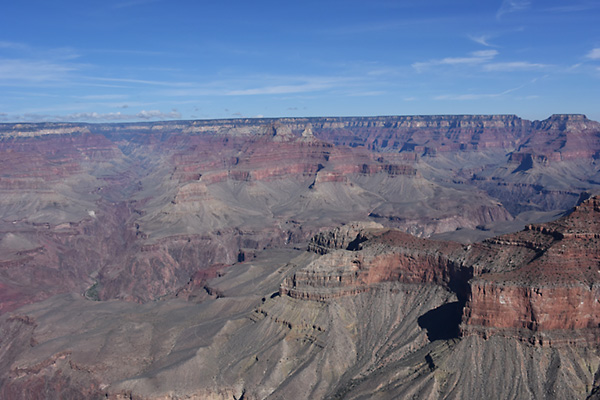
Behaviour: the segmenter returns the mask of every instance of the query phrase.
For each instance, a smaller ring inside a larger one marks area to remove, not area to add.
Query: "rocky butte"
[[[464,335],[477,334],[486,337],[490,335],[509,335],[543,345],[566,342],[576,344],[581,341],[591,346],[597,346],[600,339],[600,307],[599,303],[600,261],[599,243],[600,235],[600,202],[596,196],[582,202],[568,216],[547,224],[527,226],[524,231],[485,241],[486,252],[493,251],[492,257],[497,258],[498,248],[509,257],[503,265],[476,266],[483,273],[470,282],[470,297],[464,312],[462,330]]]
[[[600,383],[598,280],[600,273],[600,168],[600,124],[581,115],[554,115],[543,121],[528,121],[512,115],[248,119],[117,124],[0,124],[0,399],[95,399],[436,398],[598,398]]]

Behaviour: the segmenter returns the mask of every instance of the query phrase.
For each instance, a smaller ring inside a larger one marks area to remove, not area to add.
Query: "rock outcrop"
[[[567,216],[555,222],[542,225],[530,225],[522,232],[502,237],[489,242],[506,249],[516,258],[509,258],[508,264],[477,277],[470,282],[470,298],[466,305],[462,330],[464,335],[478,334],[487,337],[494,334],[507,335],[542,344],[588,341],[596,345],[600,337],[600,305],[598,301],[600,294],[600,198],[594,197],[582,202]],[[528,253],[529,257],[518,259],[523,253]]]
[[[437,241],[433,242],[393,230],[377,228],[358,228],[355,224],[333,231],[328,235],[320,234],[311,241],[309,249],[321,254],[327,253],[290,277],[286,278],[280,287],[280,294],[299,299],[323,301],[335,297],[355,294],[372,289],[382,282],[399,282],[413,284],[435,284],[456,290],[460,297],[464,298],[468,271],[458,263],[463,246],[457,243]],[[340,250],[331,251],[336,248]]]
[[[352,295],[371,290],[383,282],[395,282],[439,285],[454,292],[464,307],[461,328],[462,336],[479,335],[485,338],[500,335],[542,345],[581,344],[597,345],[600,335],[600,307],[598,300],[600,293],[600,198],[593,197],[582,202],[567,216],[548,224],[527,226],[524,231],[491,239],[481,243],[465,246],[454,243],[419,239],[403,233],[379,227],[352,224],[315,236],[309,244],[309,250],[324,255],[284,280],[280,288],[280,294],[299,299],[322,301],[335,297]]]

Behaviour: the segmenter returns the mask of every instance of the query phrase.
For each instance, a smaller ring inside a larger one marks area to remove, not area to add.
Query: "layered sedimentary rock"
[[[467,272],[458,262],[463,246],[457,243],[437,241],[433,242],[389,229],[363,228],[353,232],[352,225],[350,230],[342,229],[333,232],[333,238],[322,234],[312,240],[308,248],[322,254],[327,247],[329,252],[284,281],[280,289],[280,294],[300,299],[323,301],[330,298],[358,293],[369,290],[383,282],[399,282],[413,284],[434,284],[455,289],[464,298],[465,283],[468,278]]]
[[[0,397],[95,398],[173,399],[178,398],[430,398],[447,397],[584,398],[594,393],[600,362],[598,352],[598,199],[585,200],[567,218],[545,223],[572,206],[584,190],[598,190],[598,123],[578,115],[555,115],[544,121],[527,121],[514,116],[444,116],[266,119],[115,124],[0,124]],[[425,240],[429,235],[465,241]],[[496,232],[522,232],[493,237]]]
[[[509,248],[513,254],[531,253],[525,262],[509,259],[508,264],[477,277],[470,283],[471,296],[465,308],[463,328],[464,335],[477,334],[485,336],[496,334],[510,335],[545,344],[554,342],[587,340],[595,343],[599,340],[600,308],[598,301],[600,294],[600,203],[597,196],[580,203],[569,216],[555,222],[543,225],[531,225],[523,232],[502,237],[494,241],[494,246]]]
[[[513,116],[465,116],[269,119],[101,125],[79,124],[1,124],[2,174],[0,184],[3,221],[7,221],[5,245],[3,265],[24,264],[23,276],[30,276],[35,268],[40,276],[57,276],[57,285],[40,284],[35,297],[87,285],[94,297],[105,299],[114,297],[145,301],[174,293],[198,271],[219,264],[229,265],[245,254],[306,239],[319,230],[354,219],[371,220],[421,236],[466,229],[485,235],[491,225],[510,221],[525,207],[522,198],[534,199],[540,210],[566,208],[584,179],[592,186],[594,171],[587,171],[579,181],[560,180],[561,191],[537,181],[554,172],[552,155],[565,146],[565,137],[574,138],[567,148],[595,151],[598,124],[582,116],[558,115],[541,122],[529,122]],[[5,270],[6,299],[12,309],[20,304],[19,293],[27,292],[14,271]],[[506,167],[473,166],[475,153],[493,154],[511,151]],[[447,154],[462,153],[468,162],[457,170],[456,160],[443,156],[432,157],[419,153],[420,147]],[[76,262],[79,252],[63,252],[77,241],[80,252],[91,255],[87,263]],[[593,159],[593,153],[579,153],[579,161]],[[105,254],[104,245],[115,250],[114,254]],[[63,280],[64,270],[76,278]],[[492,198],[489,194],[506,202],[506,206]],[[383,145],[393,139],[398,145]],[[472,188],[483,187],[487,193]]]
[[[584,201],[567,216],[554,222],[542,225],[529,225],[524,231],[487,240],[482,243],[464,246],[454,243],[420,239],[381,227],[352,224],[317,236],[309,243],[309,250],[324,255],[285,280],[280,289],[280,294],[300,299],[324,301],[330,298],[351,295],[371,290],[380,282],[393,282],[440,285],[456,293],[459,300],[465,302],[461,328],[463,336],[478,335],[485,337],[501,335],[541,344],[586,343],[596,344],[600,335],[600,307],[598,300],[600,293],[600,199],[593,197]]]
[[[385,116],[377,117],[327,117],[270,119],[266,118],[221,120],[175,121],[151,123],[109,124],[80,124],[58,123],[24,124],[0,124],[0,134],[5,137],[23,138],[61,134],[92,133],[105,135],[109,137],[146,135],[153,137],[176,134],[181,136],[215,134],[220,136],[243,137],[254,135],[271,135],[278,141],[284,141],[295,135],[308,139],[316,137],[337,145],[346,145],[352,147],[362,146],[381,152],[416,152],[420,154],[430,151],[430,155],[440,152],[473,151],[495,149],[507,151],[530,148],[538,154],[561,153],[566,158],[594,156],[599,144],[596,135],[600,130],[600,124],[580,114],[556,114],[543,121],[528,121],[513,115]],[[277,126],[281,132],[277,135]]]

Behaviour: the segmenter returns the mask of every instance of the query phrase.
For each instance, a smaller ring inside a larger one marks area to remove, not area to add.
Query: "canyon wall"
[[[421,239],[379,226],[352,224],[315,236],[309,244],[309,251],[324,255],[283,281],[279,293],[298,299],[322,301],[341,296],[348,296],[376,289],[381,282],[398,282],[410,284],[438,285],[454,292],[464,308],[462,312],[461,336],[478,335],[485,338],[499,335],[542,345],[560,345],[565,344],[596,345],[600,336],[600,306],[598,302],[600,286],[600,198],[593,197],[584,201],[563,218],[551,223],[527,226],[524,231],[495,238],[471,245]]]
[[[588,194],[599,193],[600,125],[580,115],[555,115],[544,121],[529,121],[513,116],[442,116],[262,119],[114,124],[0,124],[0,398],[13,399],[27,393],[33,398],[297,398],[489,398],[495,395],[518,398],[584,398],[600,392],[598,341],[599,334],[600,200]]]

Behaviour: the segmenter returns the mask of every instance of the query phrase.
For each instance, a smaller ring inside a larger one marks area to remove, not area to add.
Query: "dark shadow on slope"
[[[530,170],[533,166],[533,158],[531,154],[527,154],[520,164],[516,169],[512,171],[512,175],[513,174],[523,171],[526,171]]]
[[[349,243],[346,249],[347,250],[353,251],[357,251],[361,249],[361,243],[362,243],[368,240],[368,238],[363,236],[359,233],[355,239]]]
[[[586,400],[600,400],[600,367],[596,372],[594,376],[594,385],[591,391]]]
[[[456,301],[457,302],[448,303],[441,306],[426,313],[418,318],[418,322],[419,326],[427,331],[428,338],[430,341],[451,339],[459,337],[459,325],[461,321],[464,302]]]

